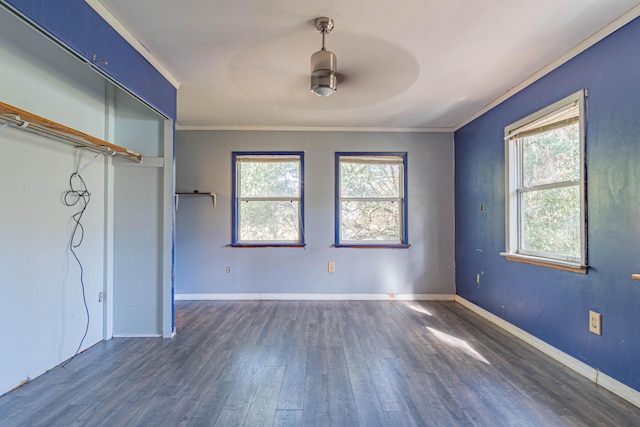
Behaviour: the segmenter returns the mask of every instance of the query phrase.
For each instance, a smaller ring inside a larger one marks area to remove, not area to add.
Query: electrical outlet
[[[602,335],[601,327],[602,319],[602,315],[599,313],[593,311],[589,311],[589,331],[593,333],[598,335]]]
[[[98,302],[103,302],[104,296],[103,292],[99,292]]]
[[[335,271],[335,262],[331,261],[329,261],[328,264],[328,272],[330,273],[334,273]]]
[[[480,274],[477,274],[476,277],[476,282],[479,286],[480,282]]]
[[[226,266],[226,270],[225,268],[226,273],[230,273],[231,271],[231,270],[230,266]]]

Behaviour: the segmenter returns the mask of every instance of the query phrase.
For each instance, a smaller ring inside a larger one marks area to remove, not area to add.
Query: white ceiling
[[[640,0],[226,0],[86,0],[116,28],[122,27],[135,38],[171,80],[178,84],[178,123],[184,127],[198,126],[218,128],[271,127],[314,127],[434,129],[453,129],[494,100],[567,53],[621,16],[636,17]],[[319,15],[334,18],[335,28],[326,38],[327,49],[336,53],[339,72],[343,77],[335,94],[324,99],[309,92],[310,56],[321,47],[321,36],[310,23]]]

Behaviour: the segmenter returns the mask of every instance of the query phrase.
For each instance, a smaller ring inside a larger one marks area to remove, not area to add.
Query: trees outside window
[[[408,245],[406,213],[407,204],[406,195],[406,175],[407,153],[336,153],[336,246],[379,246]]]
[[[232,245],[250,245],[287,246],[304,244],[303,222],[304,206],[303,199],[304,153],[300,152],[232,152],[234,198],[232,214],[233,218]]]
[[[507,218],[507,250],[505,255],[525,256],[578,266],[586,266],[586,234],[584,146],[584,92],[580,91],[506,128],[505,135],[507,158]]]

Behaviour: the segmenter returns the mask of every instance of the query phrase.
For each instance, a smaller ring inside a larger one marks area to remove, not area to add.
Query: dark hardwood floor
[[[176,302],[177,335],[173,340],[124,338],[99,343],[63,367],[56,368],[16,390],[0,397],[0,426],[140,425],[306,426],[640,426],[640,409],[566,368],[455,303],[421,302],[307,301],[219,301],[215,302]]]

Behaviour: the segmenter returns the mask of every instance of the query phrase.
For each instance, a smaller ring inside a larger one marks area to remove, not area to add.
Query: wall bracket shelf
[[[213,208],[214,212],[216,210],[217,206],[217,193],[213,192],[200,192],[196,190],[192,192],[177,192],[175,193],[176,199],[176,211],[178,208],[180,195],[193,196],[208,196],[212,198]]]
[[[58,141],[77,147],[86,148],[93,151],[123,158],[139,162],[142,160],[142,155],[71,128],[10,105],[0,102],[0,120],[5,121],[3,128],[8,124],[14,124],[17,128],[53,138]]]

